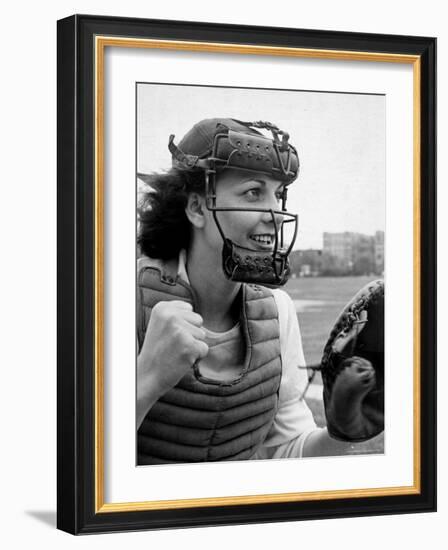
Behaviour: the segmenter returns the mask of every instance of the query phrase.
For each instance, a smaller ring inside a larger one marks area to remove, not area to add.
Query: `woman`
[[[299,169],[298,155],[287,134],[270,123],[246,123],[232,119],[207,119],[196,124],[176,147],[171,135],[169,146],[173,159],[173,167],[168,173],[144,178],[153,188],[146,195],[140,215],[139,243],[142,254],[138,267],[138,329],[137,396],[138,464],[316,456],[346,453],[350,444],[332,439],[326,429],[318,429],[302,396],[306,383],[306,371],[296,368],[305,364],[299,327],[293,303],[286,293],[276,287],[285,283],[289,273],[288,255],[294,242],[284,243],[282,235],[286,223],[297,224],[297,216],[286,211],[286,189],[297,177]],[[358,360],[332,405],[343,422],[352,423],[353,411],[346,409],[347,394],[361,396],[375,384],[373,370],[368,361]],[[270,131],[268,137],[257,129]]]

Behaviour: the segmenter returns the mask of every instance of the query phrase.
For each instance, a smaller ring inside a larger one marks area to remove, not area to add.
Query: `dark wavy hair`
[[[139,228],[137,242],[141,253],[153,258],[168,260],[176,257],[181,249],[188,248],[191,235],[191,225],[185,213],[188,197],[191,192],[205,194],[205,175],[203,171],[185,171],[174,168],[165,173],[152,174],[144,178],[145,183],[149,186],[149,190],[143,193],[138,209],[139,221]]]

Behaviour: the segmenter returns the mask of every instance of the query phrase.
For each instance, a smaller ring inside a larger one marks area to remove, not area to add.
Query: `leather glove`
[[[321,367],[324,389],[324,403],[328,432],[335,439],[354,442],[366,441],[384,431],[384,282],[379,280],[368,284],[355,295],[345,307],[336,322],[324,350]]]

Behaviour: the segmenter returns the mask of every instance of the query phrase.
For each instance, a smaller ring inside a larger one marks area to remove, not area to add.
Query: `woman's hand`
[[[149,410],[158,399],[170,389],[175,386],[188,370],[198,360],[206,356],[209,348],[205,342],[205,333],[202,328],[203,320],[201,316],[193,311],[191,304],[181,301],[161,301],[153,307],[144,340],[137,362],[137,421],[138,427]]]
[[[347,333],[342,333],[337,336],[333,345],[333,351],[346,357],[341,364],[342,370],[337,376],[332,387],[331,396],[326,407],[327,422],[331,424],[332,432],[336,431],[341,438],[353,441],[368,439],[378,432],[378,426],[384,423],[384,410],[381,392],[376,391],[376,377],[375,370],[371,362],[364,358],[353,354],[357,338],[366,325],[367,319],[367,311],[362,311],[359,319]]]
[[[336,379],[333,387],[330,401],[327,406],[327,419],[331,421],[332,426],[337,428],[338,432],[353,440],[367,438],[377,430],[378,423],[384,422],[384,416],[382,410],[367,398],[376,385],[375,370],[369,361],[360,357],[354,356],[343,361],[343,369]]]

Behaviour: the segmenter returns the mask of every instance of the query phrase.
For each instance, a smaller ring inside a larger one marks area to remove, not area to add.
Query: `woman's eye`
[[[246,190],[245,196],[246,196],[248,200],[253,200],[251,201],[258,200],[260,197],[260,190],[258,189],[251,189],[247,191]]]

